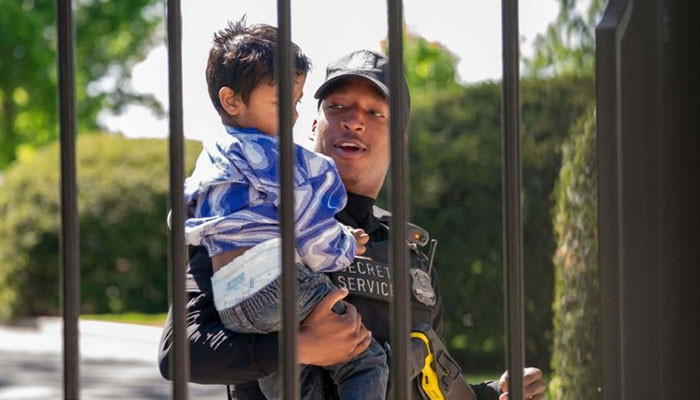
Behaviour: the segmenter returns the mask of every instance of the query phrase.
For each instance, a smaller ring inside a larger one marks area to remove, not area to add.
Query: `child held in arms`
[[[234,332],[264,334],[279,331],[281,323],[279,308],[280,295],[281,249],[279,215],[280,197],[278,147],[277,87],[273,74],[277,28],[265,24],[246,26],[244,18],[215,34],[206,69],[208,92],[224,126],[222,131],[206,139],[193,174],[184,182],[188,216],[185,231],[188,244],[204,246],[212,260],[214,272],[211,283],[216,308],[224,325]],[[297,273],[299,319],[303,320],[334,287],[325,273],[340,270],[348,266],[356,255],[362,253],[369,238],[364,231],[343,226],[333,218],[346,205],[346,193],[334,163],[330,158],[294,145],[295,249],[295,265]],[[336,384],[341,399],[385,399],[388,375],[385,352],[374,339],[367,350],[347,363],[326,367]],[[296,105],[300,100],[311,61],[293,44],[294,61],[293,120],[297,118]],[[280,398],[278,374],[274,373],[258,380],[260,387],[268,399]],[[318,398],[320,387],[302,383],[302,398]]]

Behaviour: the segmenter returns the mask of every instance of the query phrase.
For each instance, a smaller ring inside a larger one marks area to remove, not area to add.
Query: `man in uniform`
[[[383,184],[389,164],[388,77],[388,58],[383,55],[365,49],[348,54],[328,65],[326,80],[314,95],[319,101],[318,116],[312,128],[316,136],[316,150],[334,159],[348,194],[347,207],[335,217],[342,223],[364,230],[370,237],[365,254],[357,259],[345,270],[332,275],[333,281],[341,288],[329,294],[301,324],[298,337],[298,361],[303,364],[325,366],[348,360],[363,351],[373,337],[390,352],[389,339],[390,320],[388,302],[392,295],[391,269],[388,265],[388,213],[373,205]],[[255,380],[278,369],[277,334],[262,335],[233,333],[224,328],[214,307],[210,281],[212,274],[211,262],[203,248],[191,248],[187,279],[188,300],[186,325],[190,348],[191,380],[196,383],[229,385],[231,399],[250,400],[264,399]],[[436,271],[416,245],[411,245],[410,268],[412,277],[412,323],[427,323],[438,335],[442,335],[442,305]],[[471,385],[479,399],[506,399],[505,388],[507,378],[504,374],[500,381]],[[525,398],[543,399],[545,386],[538,368],[525,370]],[[169,379],[169,358],[172,321],[169,313],[162,336],[159,356],[160,370],[164,378]],[[321,370],[310,369],[312,376],[305,377],[307,383],[317,378],[319,387],[328,387]],[[346,312],[341,316],[332,311],[333,305],[342,298],[346,303]],[[411,103],[407,95],[403,107],[406,120],[400,122],[405,133]],[[332,390],[328,390],[322,398],[334,398]]]

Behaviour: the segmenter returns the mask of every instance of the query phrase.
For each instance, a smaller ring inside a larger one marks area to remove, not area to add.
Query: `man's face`
[[[271,135],[277,135],[279,131],[278,118],[278,88],[276,83],[266,80],[262,80],[253,90],[250,94],[247,104],[240,99],[238,104],[237,115],[233,116],[235,125],[242,128],[254,128],[264,133]],[[293,124],[297,121],[298,114],[296,107],[303,95],[303,87],[306,79],[306,75],[296,75],[294,85],[294,89],[292,95],[292,112]]]
[[[313,129],[316,134],[316,150],[332,158],[336,164],[347,191],[373,198],[377,197],[386,175],[389,163],[389,145],[388,106],[386,98],[368,81],[362,78],[347,78],[329,90],[322,100],[317,119],[314,123]]]

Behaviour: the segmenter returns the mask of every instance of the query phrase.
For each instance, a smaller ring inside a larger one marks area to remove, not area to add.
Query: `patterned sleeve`
[[[280,236],[278,213],[280,202],[278,152],[278,138],[273,136],[247,133],[240,135],[221,136],[217,141],[207,144],[192,176],[186,182],[186,200],[190,208],[191,218],[186,221],[186,238],[189,244],[206,246],[210,256],[235,249],[253,246],[267,240]],[[356,242],[352,234],[334,219],[334,215],[344,208],[347,198],[345,190],[334,163],[331,159],[294,145],[295,162],[294,173],[295,199],[295,233],[297,240],[297,251],[307,266],[314,271],[333,271],[346,268],[355,256]]]
[[[241,142],[227,134],[205,143],[194,172],[185,182],[185,196],[189,217],[185,224],[185,234],[188,244],[205,246],[211,257],[224,252],[252,246],[279,236],[279,228],[276,205],[267,185],[262,184],[253,169],[255,165],[250,165],[241,157],[250,156],[256,161],[259,157],[243,153]],[[260,150],[253,146],[252,151]]]
[[[334,163],[330,158],[294,145],[294,180],[296,249],[305,264],[313,271],[322,272],[339,270],[347,267],[355,256],[356,242],[351,233],[335,220],[334,215],[344,208],[347,198],[345,190]],[[228,151],[228,157],[239,171],[248,178],[251,186],[255,191],[265,197],[265,202],[274,204],[277,209],[280,205],[278,137],[260,134],[246,134],[238,137],[246,142],[244,146],[233,146],[234,151]]]
[[[296,151],[296,164],[299,174],[305,177],[295,189],[297,250],[306,265],[312,270],[318,272],[328,272],[340,270],[348,266],[353,260],[356,250],[356,242],[349,230],[343,227],[333,216],[344,208],[347,200],[347,195],[334,163],[330,158],[314,153],[299,147]]]
[[[225,252],[254,246],[260,243],[280,236],[276,207],[270,204],[263,204],[238,210],[230,213],[226,213],[226,207],[216,208],[212,207],[213,199],[225,199],[225,197],[220,198],[215,194],[211,194],[200,197],[201,207],[214,212],[210,214],[199,213],[197,217],[187,219],[185,228],[186,238],[189,244],[205,246],[210,256],[216,255]],[[215,187],[211,192],[226,191],[235,191],[236,184],[223,184]]]

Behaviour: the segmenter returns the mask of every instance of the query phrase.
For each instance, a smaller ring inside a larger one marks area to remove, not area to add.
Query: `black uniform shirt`
[[[235,385],[237,392],[233,398],[244,400],[261,398],[255,380],[276,371],[278,367],[278,333],[264,335],[236,333],[225,329],[214,306],[211,288],[211,279],[213,272],[211,261],[204,247],[191,247],[186,284],[188,299],[186,307],[186,326],[190,349],[190,380],[195,383],[208,384]],[[373,206],[374,200],[364,196],[348,193],[348,202],[345,209],[335,216],[339,221],[350,226],[364,229],[370,237],[364,257],[386,264],[388,256],[388,226],[382,222],[382,217],[389,214],[385,211]],[[356,307],[366,327],[372,331],[373,336],[381,344],[389,340],[390,327],[388,302],[355,294],[351,293],[346,299]],[[437,297],[434,306],[427,306],[420,303],[412,296],[412,323],[424,322],[431,325],[438,335],[442,336],[442,305],[436,273],[434,267],[431,272],[431,280]],[[169,355],[171,347],[169,343],[172,332],[172,313],[171,309],[164,327],[159,350],[159,364],[161,375],[169,380]],[[481,399],[499,398],[497,393],[482,383],[473,387]],[[411,251],[411,266],[426,270],[427,258],[417,251]]]
[[[370,237],[365,253],[354,261],[348,272],[331,275],[338,286],[345,286],[352,292],[347,298],[358,310],[366,327],[372,332],[372,336],[381,344],[389,341],[390,335],[389,307],[388,298],[379,298],[391,292],[391,270],[387,267],[389,239],[387,220],[389,213],[377,207],[373,207],[374,200],[363,196],[350,194],[348,204],[353,204],[335,216],[339,221],[350,226],[362,228]],[[440,337],[442,333],[442,305],[436,273],[434,268],[431,272],[431,281],[437,298],[434,305],[428,306],[419,302],[412,295],[412,324],[425,323],[431,326]],[[420,269],[428,272],[427,257],[416,250],[410,252],[411,267]],[[363,292],[370,295],[362,295]]]

